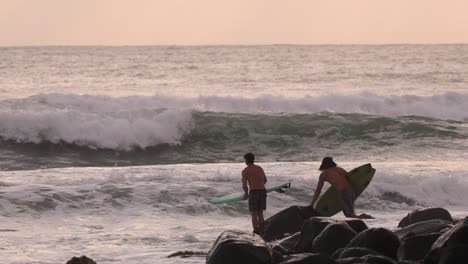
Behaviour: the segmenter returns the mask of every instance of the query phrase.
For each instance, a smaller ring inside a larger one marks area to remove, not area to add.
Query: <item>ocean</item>
[[[219,234],[226,229],[251,230],[250,216],[245,202],[211,206],[207,201],[213,198],[241,191],[240,172],[245,167],[242,156],[247,152],[253,152],[259,165],[263,166],[271,185],[292,179],[292,188],[285,193],[272,193],[268,195],[267,217],[292,205],[307,205],[316,186],[320,161],[325,156],[333,156],[338,165],[348,170],[369,162],[377,171],[371,184],[356,202],[356,212],[374,215],[376,219],[366,221],[367,225],[395,229],[400,219],[414,209],[437,206],[447,208],[457,219],[468,214],[468,45],[272,45],[268,46],[251,46],[5,47],[0,48],[0,235],[0,258],[3,263],[64,263],[72,257],[86,255],[100,264],[117,263],[205,263],[204,257],[166,258],[172,253],[185,250],[207,252]]]

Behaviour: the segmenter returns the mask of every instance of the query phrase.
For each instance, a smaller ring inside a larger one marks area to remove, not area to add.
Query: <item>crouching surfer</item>
[[[310,206],[314,207],[314,205],[318,198],[325,181],[331,184],[337,191],[339,196],[339,200],[341,205],[343,209],[343,212],[346,217],[353,218],[369,219],[374,217],[366,214],[356,215],[354,210],[354,206],[355,194],[351,184],[348,179],[346,170],[340,167],[333,161],[332,157],[326,157],[322,159],[322,163],[319,169],[322,173],[320,174],[318,183],[313,196]]]
[[[263,211],[266,210],[266,199],[267,195],[266,193],[265,184],[267,181],[263,168],[259,166],[254,164],[255,157],[252,153],[248,153],[244,155],[245,164],[248,166],[242,171],[242,185],[244,192],[243,200],[248,200],[249,211],[251,212],[252,220],[252,225],[254,230],[258,227],[263,224],[264,220]]]

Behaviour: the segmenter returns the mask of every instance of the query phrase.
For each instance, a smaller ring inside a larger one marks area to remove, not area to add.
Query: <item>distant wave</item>
[[[290,98],[267,96],[256,98],[222,97],[204,97],[194,98],[172,97],[143,97],[139,96],[115,98],[110,97],[49,94],[20,99],[0,101],[0,139],[18,143],[38,143],[68,144],[96,149],[131,150],[136,148],[141,149],[163,145],[175,146],[180,145],[210,149],[216,146],[223,148],[233,145],[247,146],[253,141],[265,146],[281,146],[297,148],[297,144],[318,146],[326,142],[367,142],[372,144],[395,145],[400,139],[413,140],[424,138],[463,139],[468,137],[468,133],[463,121],[443,121],[435,117],[462,120],[468,118],[468,96],[460,94],[449,94],[427,97],[404,96],[384,97],[374,95],[336,96],[326,95],[320,97]]]

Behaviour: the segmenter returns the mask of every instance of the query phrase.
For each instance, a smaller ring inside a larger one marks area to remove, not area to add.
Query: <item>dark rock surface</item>
[[[293,234],[301,230],[304,221],[311,217],[320,215],[312,207],[306,206],[292,206],[274,215],[266,220],[263,225],[256,229],[254,232],[262,237],[266,241],[270,241],[284,237],[288,234]]]
[[[394,260],[390,258],[380,255],[368,255],[361,257],[347,258],[336,260],[340,264],[394,264],[398,263]]]
[[[307,252],[312,253],[312,244],[314,240],[320,233],[324,228],[330,224],[337,223],[346,223],[350,227],[357,233],[359,233],[368,228],[364,221],[358,219],[354,219],[338,220],[327,217],[312,217],[305,221],[302,227],[301,231],[301,235],[299,240],[296,246],[296,253],[305,253]]]
[[[394,232],[400,239],[404,239],[406,237],[434,233],[444,233],[454,226],[450,222],[443,220],[437,219],[433,219],[435,220],[430,220],[426,221],[418,222],[405,227],[394,231]]]
[[[286,237],[271,244],[272,248],[276,251],[281,253],[283,255],[295,254],[295,247],[300,237],[300,232],[298,232],[290,236]]]
[[[387,229],[383,228],[370,228],[360,233],[354,238],[353,238],[345,248],[356,247],[362,247],[371,249],[383,255],[395,260],[397,259],[397,251],[400,245],[400,241],[398,237],[391,231]]]
[[[373,250],[368,248],[356,247],[350,247],[352,248],[347,248],[341,251],[341,252],[337,258],[339,259],[350,258],[362,257],[368,255],[378,255],[380,254]]]
[[[429,234],[424,234],[407,237],[401,240],[401,244],[398,250],[397,256],[399,260],[422,260],[429,251],[434,243],[441,235],[440,233],[431,233]]]
[[[249,263],[256,264],[271,263],[272,255],[272,250],[261,237],[253,233],[240,231],[229,230],[222,232],[208,253],[206,260],[206,264],[226,264]]]
[[[438,219],[448,221],[449,223],[453,223],[454,221],[451,215],[446,209],[442,208],[423,208],[425,209],[416,210],[410,213],[405,217],[404,217],[397,226],[402,228],[418,222],[426,221],[431,220]]]
[[[310,263],[317,264],[336,264],[336,261],[324,254],[323,254],[302,253],[302,254],[291,255],[286,258],[281,264],[312,264]]]
[[[350,228],[346,221],[341,223],[332,223],[326,226],[319,234],[314,240],[312,244],[312,253],[324,253],[328,255],[332,255],[335,251],[346,246],[357,234],[354,230]]]
[[[98,264],[95,261],[83,255],[84,256],[78,257],[74,257],[68,261],[67,262],[66,264]]]
[[[468,263],[468,260],[461,249],[468,247],[468,217],[467,217],[458,223],[451,229],[439,237],[433,244],[430,251],[426,256],[424,260],[424,264],[439,264],[441,260],[448,261],[445,259],[454,259],[453,255],[454,256],[458,256],[466,262],[463,263]]]

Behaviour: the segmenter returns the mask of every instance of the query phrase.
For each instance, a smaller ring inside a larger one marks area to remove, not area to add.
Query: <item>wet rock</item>
[[[272,245],[273,250],[279,252],[283,255],[287,255],[294,254],[295,252],[295,247],[300,237],[300,232],[298,232],[290,236],[284,238],[278,241],[275,241]]]
[[[341,251],[341,252],[337,258],[339,259],[350,258],[354,258],[359,257],[357,258],[363,257],[367,255],[378,255],[380,254],[373,250],[368,248],[357,247],[353,247],[351,248],[347,248]]]
[[[324,253],[328,255],[332,255],[335,251],[346,246],[357,234],[354,230],[350,228],[348,224],[344,222],[340,223],[332,223],[326,226],[322,232],[315,238],[312,244],[312,253]]]
[[[333,223],[347,223],[357,234],[364,230],[368,228],[364,221],[357,219],[338,220],[326,217],[312,217],[305,221],[302,227],[301,231],[301,235],[299,240],[296,246],[296,252],[301,253],[312,252],[312,244],[317,235],[327,226]]]
[[[455,245],[457,246],[449,247],[447,248],[442,251],[440,260],[439,260],[438,264],[464,264],[468,263],[468,245]]]
[[[233,230],[228,230],[221,233],[211,248],[206,258],[206,264],[227,264],[248,263],[257,264],[270,263],[272,256],[272,250],[261,237],[253,233]]]
[[[337,260],[338,264],[396,264],[398,263],[394,260],[390,258],[380,255],[367,255],[362,257],[346,258]]]
[[[468,217],[467,217],[461,221],[448,231],[439,237],[433,244],[430,251],[424,259],[424,264],[437,264],[442,263],[438,261],[449,259],[453,259],[453,256],[458,256],[465,259],[463,263],[468,263],[468,259],[466,259],[466,254],[460,249],[468,247]],[[450,261],[445,263],[451,263]]]
[[[331,223],[338,223],[338,221],[330,218],[316,217],[312,217],[304,222],[301,231],[301,235],[299,240],[296,246],[296,252],[301,253],[312,253],[312,244],[317,235],[325,229],[325,227]]]
[[[401,239],[408,237],[417,235],[421,235],[435,233],[444,233],[454,226],[450,222],[443,220],[437,219],[433,219],[435,220],[430,220],[426,221],[418,222],[405,227],[394,231],[395,234]]]
[[[427,234],[418,235],[407,237],[401,240],[401,244],[398,250],[397,256],[399,260],[422,260],[429,251],[434,243],[441,235],[440,233],[433,233]]]
[[[359,219],[346,219],[345,222],[357,233],[359,233],[367,229],[368,229],[368,227],[366,223],[363,220]]]
[[[454,221],[451,215],[446,209],[442,208],[423,208],[425,209],[416,210],[410,213],[405,217],[402,219],[398,225],[398,227],[405,227],[415,223],[425,221],[437,219],[448,221],[449,223],[453,223]]]
[[[324,254],[323,254],[302,253],[302,254],[291,255],[286,258],[285,259],[281,264],[311,264],[309,263],[318,264],[336,264],[336,263],[333,259],[328,256]]]
[[[337,260],[338,264],[394,264],[398,263],[394,260],[390,258],[380,255],[367,255],[362,257],[346,258]]]
[[[78,257],[74,257],[68,261],[67,262],[66,264],[96,264],[96,262],[89,258],[84,255],[79,258]]]
[[[351,240],[345,248],[358,247],[362,247],[371,249],[383,255],[395,260],[397,259],[397,251],[400,245],[400,241],[398,237],[391,231],[387,229],[383,228],[370,228],[360,233],[355,237]]]
[[[301,230],[303,224],[305,220],[311,217],[320,215],[312,207],[308,206],[292,206],[274,215],[266,220],[263,225],[256,229],[254,232],[262,237],[266,241],[270,241],[284,237],[288,234],[293,234]]]

